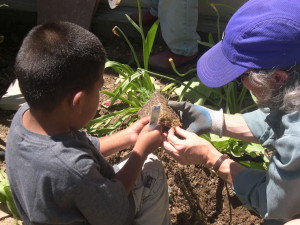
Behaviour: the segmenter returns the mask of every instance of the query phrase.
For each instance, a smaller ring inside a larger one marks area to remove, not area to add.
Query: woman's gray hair
[[[264,87],[264,92],[261,99],[258,99],[258,106],[264,108],[269,108],[272,110],[279,110],[284,112],[289,113],[300,110],[300,65],[296,65],[285,69],[279,69],[288,73],[288,80],[280,86],[276,88],[271,88],[268,82],[271,78],[271,74],[275,72],[277,69],[265,70],[251,70],[249,74],[249,80],[251,84],[257,87]]]

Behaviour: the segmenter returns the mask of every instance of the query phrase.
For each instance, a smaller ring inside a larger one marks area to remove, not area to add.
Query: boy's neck
[[[62,134],[70,132],[70,126],[68,126],[68,118],[60,112],[59,115],[56,111],[46,112],[41,110],[37,110],[29,109],[23,114],[22,121],[24,127],[33,132],[41,134],[50,136]]]

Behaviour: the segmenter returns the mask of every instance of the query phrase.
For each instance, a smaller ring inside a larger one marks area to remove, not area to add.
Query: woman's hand
[[[223,155],[215,149],[212,144],[196,135],[195,133],[187,131],[176,126],[175,130],[171,128],[165,136],[163,143],[163,147],[168,154],[181,164],[185,165],[192,164],[203,164],[208,167],[212,167],[212,162],[220,156]]]

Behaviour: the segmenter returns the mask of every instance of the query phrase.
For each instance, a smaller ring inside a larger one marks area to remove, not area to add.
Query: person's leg
[[[150,154],[144,164],[142,171],[135,184],[135,186],[132,191],[133,197],[135,202],[136,212],[135,220],[133,221],[133,225],[167,225],[171,224],[169,214],[169,200],[168,187],[165,173],[161,161],[154,154]],[[127,156],[122,162],[114,166],[116,172],[124,165],[126,161]]]
[[[186,56],[191,56],[197,54],[198,50],[198,45],[197,41],[201,39],[200,38],[197,32],[198,16],[198,0],[160,0],[158,8],[158,16],[160,19],[161,30],[163,38],[169,48],[174,54]]]
[[[145,162],[141,175],[139,178],[133,191],[133,196],[135,201],[136,209],[136,217],[132,225],[167,225],[171,224],[170,220],[169,211],[169,200],[168,187],[164,170],[161,162],[154,154],[150,154]]]
[[[158,8],[159,0],[142,0],[141,2],[143,6],[144,6],[148,7],[151,14],[152,15],[156,17],[158,16]]]
[[[197,32],[198,14],[198,0],[160,0],[158,8],[158,16],[160,19],[160,23],[162,36],[169,49],[158,54],[150,57],[149,62],[150,69],[154,69],[162,71],[168,71],[171,69],[171,65],[168,58],[172,58],[174,63],[178,67],[184,65],[193,61],[196,59],[198,51],[198,45],[197,41],[201,39]]]

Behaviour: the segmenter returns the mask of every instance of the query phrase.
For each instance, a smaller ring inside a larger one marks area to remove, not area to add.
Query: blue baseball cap
[[[212,87],[220,87],[230,82],[238,77],[249,69],[271,69],[282,68],[294,65],[300,62],[300,0],[250,0],[240,7],[229,21],[223,34],[223,39],[199,58],[197,65],[197,71],[199,79],[207,86]]]

